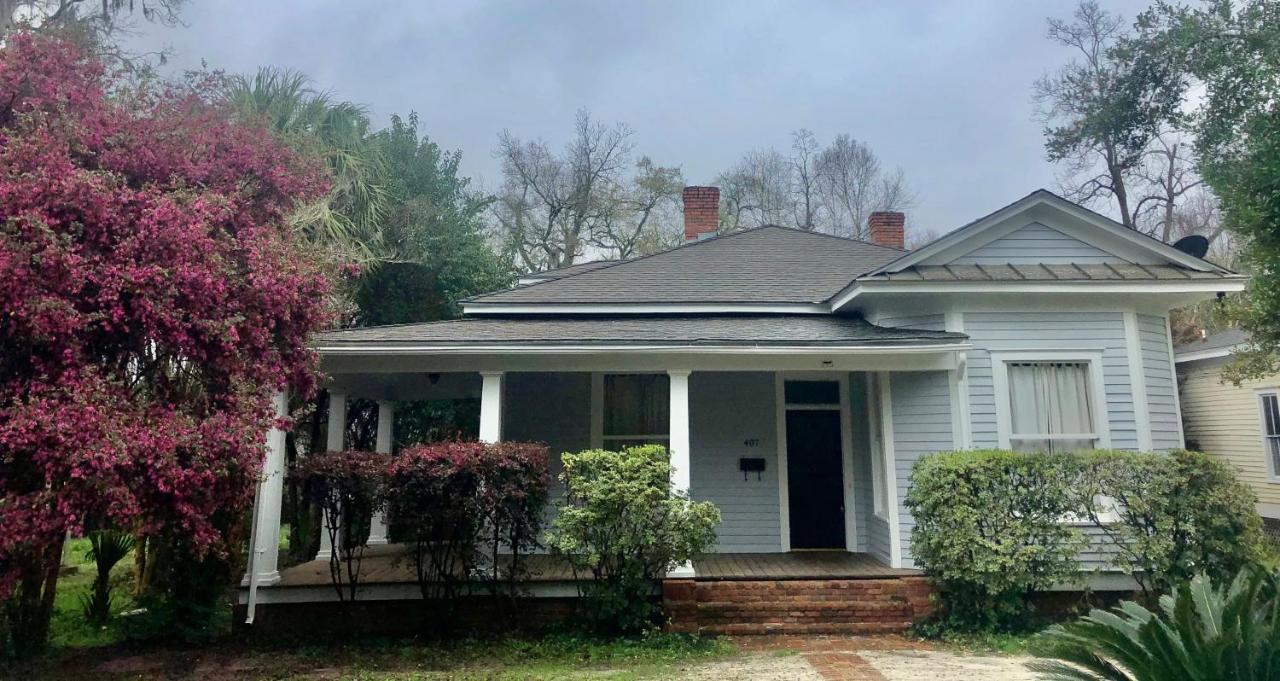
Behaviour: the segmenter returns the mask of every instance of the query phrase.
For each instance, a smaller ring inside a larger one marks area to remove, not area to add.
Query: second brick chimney
[[[685,242],[693,241],[715,235],[718,227],[719,187],[688,186],[683,189],[684,235]]]
[[[878,211],[871,213],[868,220],[868,229],[869,241],[874,244],[899,249],[904,249],[905,239],[905,214],[900,212]]]

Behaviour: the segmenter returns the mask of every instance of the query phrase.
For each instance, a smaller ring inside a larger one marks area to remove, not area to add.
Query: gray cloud
[[[808,126],[824,141],[844,131],[868,143],[888,166],[901,166],[920,200],[910,215],[915,226],[946,231],[1041,186],[1054,187],[1054,169],[1045,161],[1038,124],[1031,119],[1030,85],[1037,76],[1061,63],[1067,53],[1044,40],[1046,14],[1068,15],[1074,3],[941,1],[873,4],[846,2],[642,2],[492,0],[488,2],[305,2],[301,0],[191,0],[181,27],[138,26],[134,49],[172,48],[172,69],[209,67],[246,73],[265,63],[302,70],[338,96],[365,104],[380,123],[394,113],[419,112],[426,132],[442,145],[463,150],[465,171],[492,187],[499,178],[492,152],[499,130],[561,143],[570,131],[574,110],[584,106],[602,120],[624,120],[636,130],[638,150],[665,164],[680,164],[691,183],[707,183],[748,149],[767,146],[787,148],[790,130]],[[1130,19],[1148,3],[1138,0],[1107,3]]]

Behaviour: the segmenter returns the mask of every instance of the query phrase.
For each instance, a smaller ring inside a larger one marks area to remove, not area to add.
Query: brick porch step
[[[930,586],[922,576],[878,579],[769,580],[727,581],[666,580],[663,586],[663,602],[671,630],[694,633],[736,634],[852,634],[902,632],[930,612]]]

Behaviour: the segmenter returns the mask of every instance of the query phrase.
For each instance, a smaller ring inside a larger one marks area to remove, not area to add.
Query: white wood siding
[[[954,264],[975,265],[1022,264],[1074,264],[1126,263],[1125,259],[1086,243],[1041,223],[1033,222],[953,260]]]
[[[1262,504],[1280,505],[1280,485],[1270,477],[1262,440],[1262,430],[1257,391],[1265,389],[1280,389],[1280,375],[1263,380],[1246,382],[1238,387],[1222,380],[1221,369],[1227,358],[1178,364],[1180,389],[1182,394],[1182,409],[1188,447],[1193,447],[1213,456],[1225,459],[1237,468],[1240,478],[1251,486]]]
[[[695,372],[690,376],[691,498],[714,502],[721,510],[722,520],[717,530],[719,552],[776,552],[781,550],[774,374],[769,372],[735,373]],[[741,457],[764,458],[767,467],[760,480],[754,473],[745,476],[738,468]],[[745,441],[758,440],[757,446],[747,447]]]
[[[1138,315],[1139,337],[1146,388],[1153,449],[1157,451],[1166,451],[1182,447],[1182,427],[1179,421],[1178,399],[1173,361],[1170,353],[1167,320],[1164,316]]]
[[[949,376],[947,372],[932,371],[928,372],[896,372],[891,375],[891,388],[896,477],[899,498],[895,502],[899,504],[899,524],[905,568],[914,566],[911,556],[911,532],[916,523],[903,502],[909,487],[912,468],[916,461],[927,454],[954,449],[953,442]]]
[[[1123,317],[1122,312],[965,312],[964,328],[975,348],[968,353],[968,378],[973,439],[977,448],[997,448],[999,444],[990,351],[1076,350],[1101,352],[1107,413],[1113,448],[1137,449],[1137,438]]]

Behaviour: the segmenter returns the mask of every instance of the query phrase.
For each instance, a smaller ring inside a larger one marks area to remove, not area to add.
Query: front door
[[[786,445],[791,548],[796,549],[846,549],[840,410],[806,409],[786,411]]]

